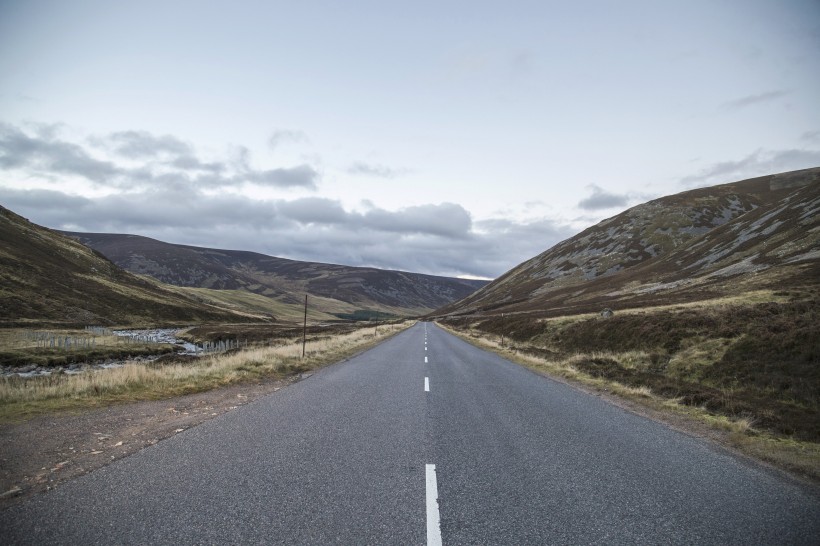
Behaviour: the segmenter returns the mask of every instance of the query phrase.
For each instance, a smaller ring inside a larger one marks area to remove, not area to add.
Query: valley
[[[56,232],[29,222],[6,209],[0,209],[3,246],[0,250],[0,357],[6,373],[0,380],[0,434],[16,445],[15,457],[25,461],[3,475],[4,503],[10,505],[270,394],[392,338],[420,319],[433,321],[470,343],[580,390],[788,472],[809,484],[820,481],[820,378],[817,365],[820,352],[820,169],[809,169],[688,191],[639,205],[591,227],[488,282],[288,260],[254,253],[176,245],[133,235]],[[89,429],[128,431],[136,440],[101,446],[85,438]],[[153,329],[174,333],[172,343],[158,343],[146,334],[128,342],[110,332],[114,329]],[[60,419],[66,429],[54,438],[44,433],[52,419]],[[182,355],[176,342],[200,349]],[[143,408],[141,416],[129,416],[129,408]],[[102,370],[99,364],[116,360],[116,365]],[[25,434],[40,440],[25,445]]]

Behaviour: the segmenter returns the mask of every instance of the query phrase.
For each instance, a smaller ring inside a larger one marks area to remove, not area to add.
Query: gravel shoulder
[[[70,413],[40,416],[21,423],[0,425],[0,511],[42,492],[58,487],[63,482],[95,470],[217,416],[233,410],[299,380],[302,375],[286,379],[272,379],[251,384],[239,384],[205,392],[162,400],[146,401]]]

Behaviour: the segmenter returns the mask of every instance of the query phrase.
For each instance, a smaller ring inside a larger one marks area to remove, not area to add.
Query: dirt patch
[[[79,413],[67,413],[37,417],[23,423],[0,425],[0,509],[4,509],[34,495],[56,487],[62,482],[90,472],[178,433],[280,389],[302,377],[296,376],[287,379],[267,379],[251,384],[239,384],[205,392],[157,401],[147,401],[90,410]]]

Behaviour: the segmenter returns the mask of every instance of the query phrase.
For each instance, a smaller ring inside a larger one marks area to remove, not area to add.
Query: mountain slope
[[[379,312],[401,315],[422,314],[464,297],[484,285],[486,281],[469,280],[359,267],[296,261],[251,252],[214,249],[172,244],[134,235],[66,232],[67,235],[100,252],[117,264],[134,273],[148,275],[166,283],[178,286],[223,290],[240,289],[266,296],[284,304],[299,304],[305,292],[319,298],[315,303],[328,313],[346,315]]]
[[[639,205],[592,227],[521,264],[465,299],[438,310],[436,314],[496,313],[529,310],[557,310],[594,311],[606,306],[640,305],[696,299],[751,288],[776,288],[783,277],[806,283],[818,278],[818,195],[820,187],[820,168],[768,176],[685,192]]]
[[[231,321],[249,320],[249,316],[195,301],[124,271],[100,254],[59,233],[37,225],[0,206],[0,325],[7,326],[47,323],[73,325],[133,325],[182,324],[208,320]]]

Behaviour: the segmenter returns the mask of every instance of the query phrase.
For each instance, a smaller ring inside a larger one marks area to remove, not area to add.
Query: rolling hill
[[[55,231],[39,226],[0,206],[0,327],[19,326],[60,325],[71,326],[94,325],[165,325],[209,321],[226,321],[233,322],[255,320],[259,317],[200,302],[124,271],[99,253]]]
[[[644,203],[595,225],[521,264],[466,298],[435,311],[435,316],[535,312],[556,315],[599,311],[604,307],[621,308],[699,300],[761,289],[782,290],[793,288],[816,290],[820,269],[820,167],[768,176],[683,192]]]
[[[137,235],[64,232],[69,236],[98,251],[121,267],[135,274],[146,275],[165,283],[181,287],[189,295],[211,300],[222,297],[227,289],[262,296],[280,305],[282,312],[302,306],[304,293],[312,295],[312,305],[323,312],[342,318],[366,318],[370,316],[396,315],[403,316],[424,314],[466,296],[485,285],[486,281],[460,279],[370,268],[297,261],[243,251],[223,250],[172,244]]]

